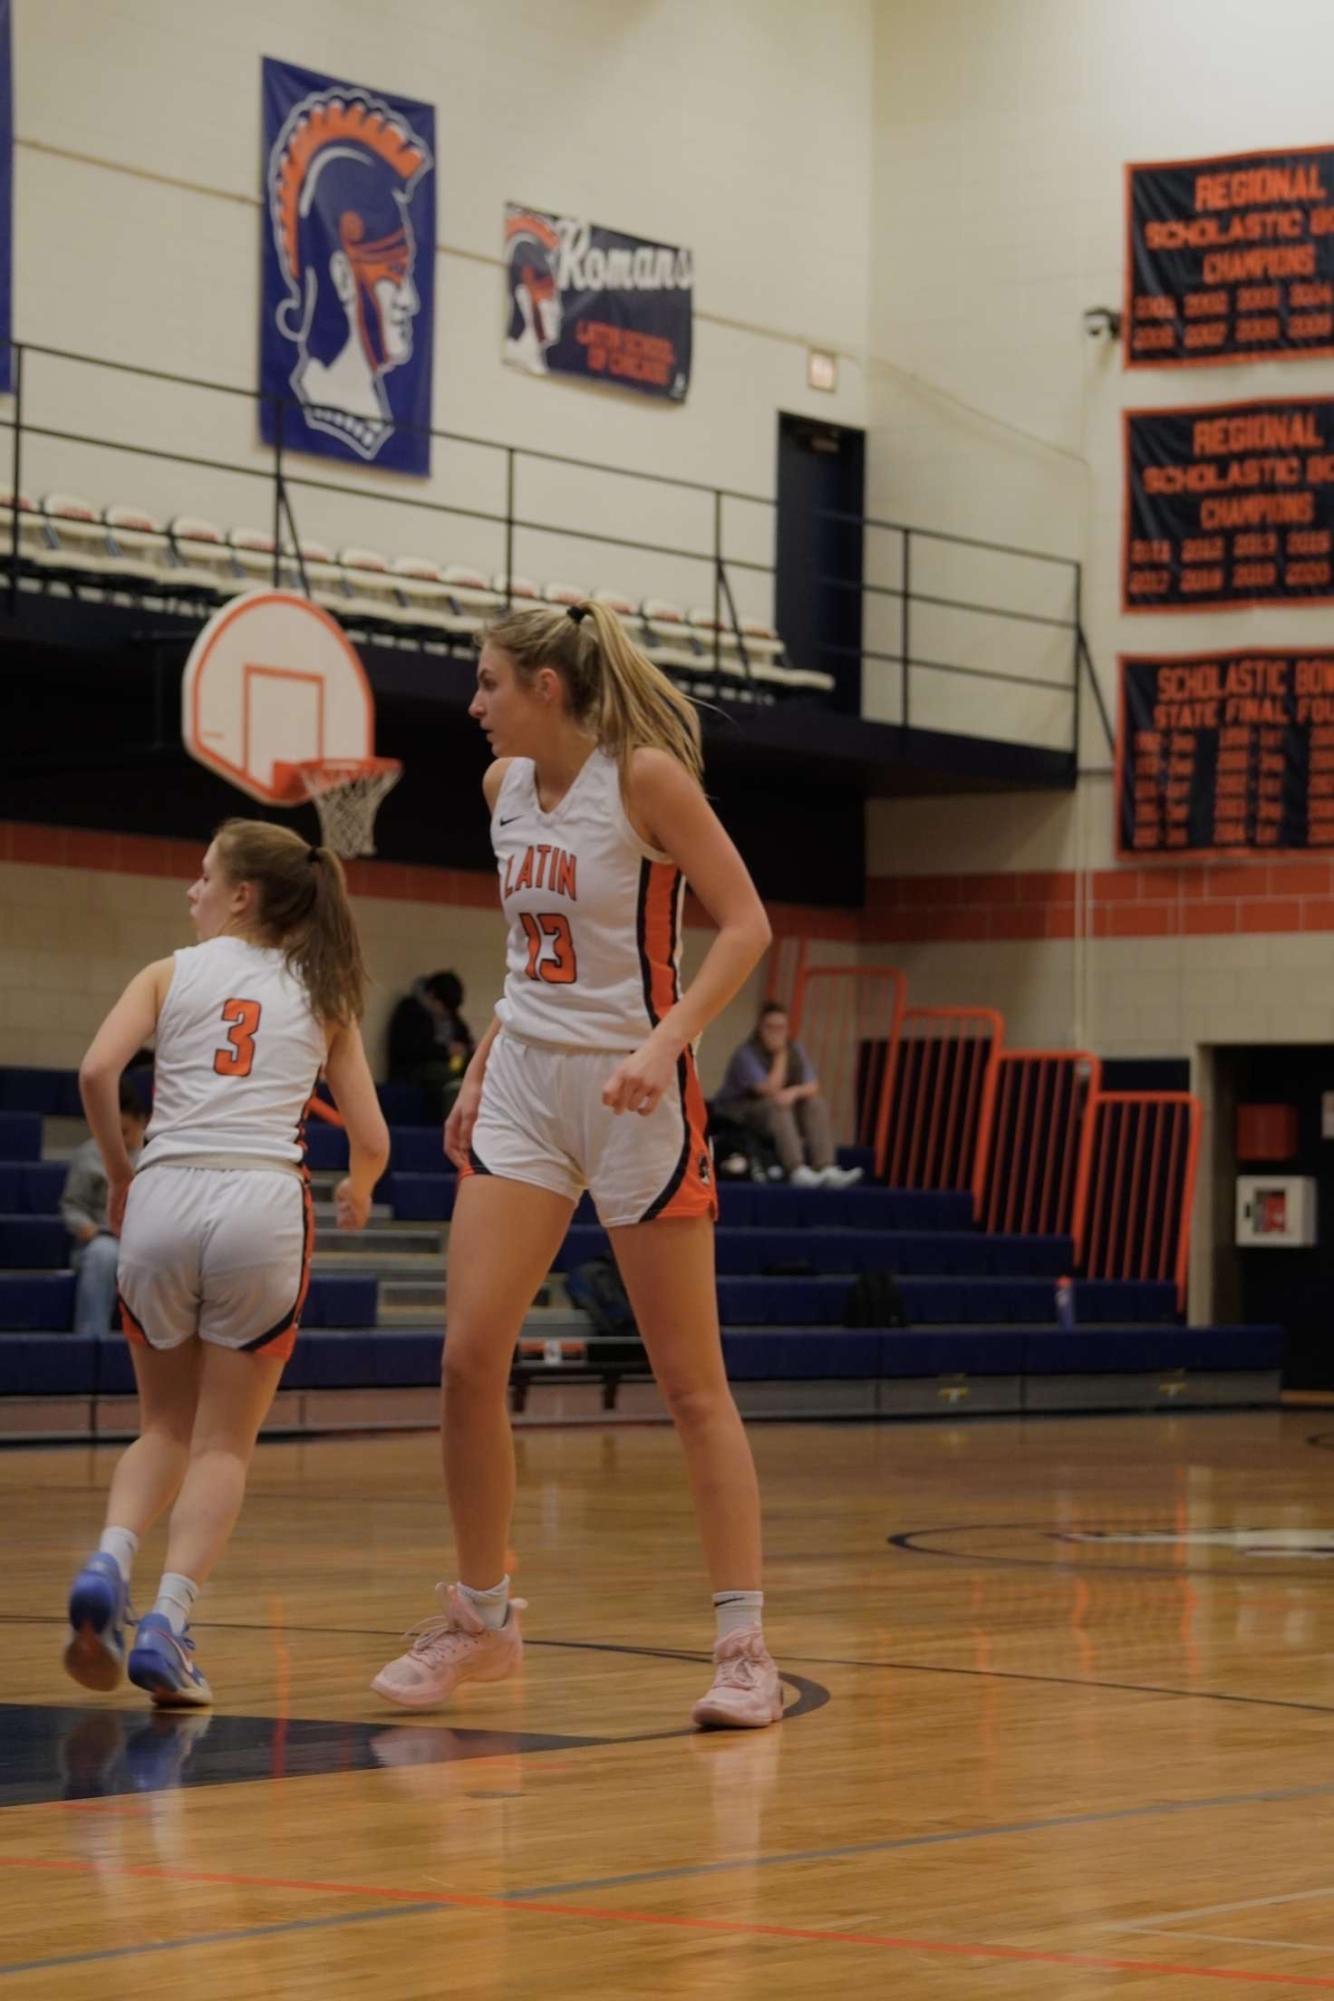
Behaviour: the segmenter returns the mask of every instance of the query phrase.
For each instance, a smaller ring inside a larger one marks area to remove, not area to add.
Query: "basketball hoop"
[[[322,843],[344,859],[375,853],[373,830],[378,807],[402,775],[403,766],[399,760],[377,757],[360,759],[314,758],[295,763],[274,762],[273,781],[285,800],[294,804],[306,799],[315,805],[320,819]]]

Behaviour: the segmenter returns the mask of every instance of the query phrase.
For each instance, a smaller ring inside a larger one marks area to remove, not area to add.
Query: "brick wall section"
[[[1186,867],[1127,867],[1093,871],[1088,880],[1087,928],[1091,937],[1115,939],[1334,932],[1334,859],[1322,858]],[[987,874],[875,878],[868,882],[862,941],[869,943],[1067,939],[1076,936],[1077,876],[1071,871],[1017,871]]]
[[[1091,872],[1087,923],[1094,939],[1334,932],[1334,857],[1183,867],[1122,867]],[[866,908],[860,912],[781,904],[768,906],[775,933],[853,944],[1070,940],[1077,934],[1077,877],[1073,871],[1007,871],[986,873],[879,877],[868,879]],[[144,875],[189,883],[197,872],[202,850],[194,843],[155,837],[0,821],[0,861]],[[493,910],[498,908],[494,874],[370,860],[348,863],[349,890],[361,897]],[[692,897],[685,918],[691,928],[708,923]]]

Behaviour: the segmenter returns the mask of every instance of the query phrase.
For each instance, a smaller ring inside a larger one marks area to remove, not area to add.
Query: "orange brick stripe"
[[[165,838],[0,821],[0,861],[160,877],[188,884],[198,873],[204,845]],[[350,891],[356,896],[499,910],[498,887],[494,871],[465,871],[381,861],[354,861],[346,865]],[[857,911],[779,904],[768,907],[775,933],[856,942],[862,937],[862,915]],[[688,895],[684,921],[689,928],[707,926],[709,921],[697,901]]]
[[[1094,939],[1334,931],[1334,857],[1243,864],[1112,868],[1092,872],[1087,882],[1087,925]],[[1076,933],[1078,879],[1072,871],[1011,872],[976,875],[940,875],[873,878],[867,884],[864,942],[993,941],[1072,938]]]
[[[775,935],[856,944],[1069,940],[1077,934],[1077,877],[1073,871],[1001,871],[977,874],[915,875],[869,878],[863,911],[771,903],[769,913]],[[1088,884],[1088,926],[1095,939],[1334,931],[1334,856],[1237,864],[1111,868],[1092,872]],[[189,883],[199,871],[201,845],[157,837],[0,821],[0,861],[152,876]],[[465,871],[380,861],[354,861],[347,865],[349,888],[358,897],[498,910],[497,882],[492,871]],[[684,922],[695,929],[709,922],[697,902],[688,895]]]

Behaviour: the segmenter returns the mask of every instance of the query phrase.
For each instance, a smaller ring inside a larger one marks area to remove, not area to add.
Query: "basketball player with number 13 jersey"
[[[714,1271],[715,1189],[693,1047],[698,1035],[745,983],[769,944],[769,925],[746,868],[702,793],[698,722],[691,704],[634,645],[609,607],[597,603],[510,613],[486,635],[472,709],[495,756],[484,783],[508,936],[505,987],[446,1126],[445,1147],[461,1171],[450,1236],[444,1369],[444,1463],[458,1562],[458,1581],[437,1586],[441,1611],[414,1630],[409,1650],[378,1673],[372,1687],[388,1701],[414,1710],[439,1707],[467,1680],[503,1680],[520,1666],[522,1639],[506,1566],[516,1473],[506,1402],[510,1359],[528,1306],[549,1269],[585,1189],[609,1237],[652,1367],[683,1446],[715,1607],[714,1683],[691,1712],[700,1727],[762,1727],[782,1717],[781,1683],[763,1638],[759,1501],[752,1457],[723,1368]],[[686,879],[718,930],[695,978],[683,993],[679,965]]]

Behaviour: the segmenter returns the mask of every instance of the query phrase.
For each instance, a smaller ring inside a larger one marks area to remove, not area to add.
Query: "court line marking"
[[[418,1903],[411,1906],[396,1906],[362,1912],[341,1912],[321,1918],[285,1921],[227,1931],[193,1935],[173,1940],[146,1941],[142,1944],[86,1951],[38,1959],[0,1964],[0,1977],[122,1959],[212,1945],[259,1940],[282,1934],[294,1934],[378,1921],[399,1916],[436,1910],[439,1905],[432,1903]]]
[[[1161,1911],[1134,1921],[1119,1921],[1110,1929],[1126,1929],[1142,1926],[1155,1926],[1255,1909],[1266,1908],[1334,1896],[1334,1886],[1323,1886],[1313,1889],[1286,1892],[1171,1911]]]
[[[1084,1814],[1057,1816],[905,1836],[879,1841],[683,1865],[619,1875],[542,1884],[504,1892],[494,1901],[506,1905],[549,1897],[784,1866],[968,1843],[980,1840],[1271,1803],[1279,1804],[1334,1795],[1334,1782],[1307,1787],[1213,1796],[1195,1800],[1172,1801]],[[311,1882],[199,1872],[177,1872],[169,1865],[132,1865],[123,1873],[155,1879],[183,1874],[185,1880],[227,1883],[272,1883],[277,1887],[371,1895],[416,1896],[420,1892],[389,1892],[372,1886]],[[0,1856],[0,1867],[81,1871],[90,1866],[73,1859]]]
[[[1257,1938],[1232,1934],[1222,1934],[1191,1929],[1168,1931],[1157,1927],[1121,1926],[1122,1930],[1132,1931],[1168,1939],[1177,1938],[1192,1939],[1265,1948],[1275,1948],[1303,1953],[1321,1953],[1328,1956],[1331,1948],[1326,1944],[1316,1944],[1273,1938]]]
[[[895,1660],[880,1661],[848,1657],[826,1657],[784,1654],[786,1660],[796,1659],[807,1665],[833,1665],[879,1669],[888,1671],[945,1675],[965,1678],[1000,1679],[1041,1684],[1134,1693],[1187,1700],[1206,1700],[1240,1705],[1273,1707],[1320,1714],[1334,1714],[1334,1705],[1308,1703],[1291,1699],[1250,1695],[1226,1691],[1179,1689],[1161,1685],[1127,1683],[1098,1678],[1046,1675],[1017,1670],[981,1669],[951,1664],[923,1663]]]
[[[927,1546],[916,1538],[968,1534],[1021,1532],[1051,1535],[1052,1527],[1045,1522],[1029,1522],[949,1524],[893,1533],[884,1538],[890,1547],[907,1554],[953,1562],[967,1562],[994,1567],[1036,1568],[1056,1577],[1087,1576],[1100,1579],[1127,1576],[1195,1577],[1222,1584],[1280,1581],[1327,1587],[1334,1583],[1334,1572],[1327,1570],[1322,1574],[1314,1569],[1284,1572],[1267,1566],[1263,1571],[1183,1563],[1167,1565],[1103,1562],[1088,1564],[1030,1557],[996,1555]]]
[[[471,1893],[399,1891],[380,1886],[309,1882],[144,1865],[110,1870],[95,1862],[9,1857],[12,1865],[148,1879],[222,1883],[234,1886],[397,1898],[398,1902],[376,1910],[265,1928],[269,1935],[286,1930],[298,1931],[320,1924],[331,1930],[341,1921],[358,1922],[451,1909],[510,1914],[514,1912],[736,1937],[769,1937],[822,1944],[851,1945],[941,1957],[1170,1976],[1334,1992],[1334,1978],[1135,1959],[1109,1955],[1051,1951],[979,1941],[952,1941],[893,1934],[867,1933],[550,1902],[523,1901]],[[235,1934],[209,1935],[109,1949],[103,1957],[127,1958],[139,1951],[183,1950],[201,1944],[253,1937],[255,1932],[239,1931]],[[53,1959],[0,1966],[1,1976],[70,1962]]]
[[[1245,1806],[1310,1799],[1334,1794],[1334,1785],[1324,1784],[1312,1787],[1216,1796],[1196,1800],[1160,1802],[1156,1804],[913,1835],[882,1841],[698,1864],[599,1878],[557,1882],[505,1893],[508,1901],[712,1875],[816,1861],[826,1861],[1027,1834]]]

